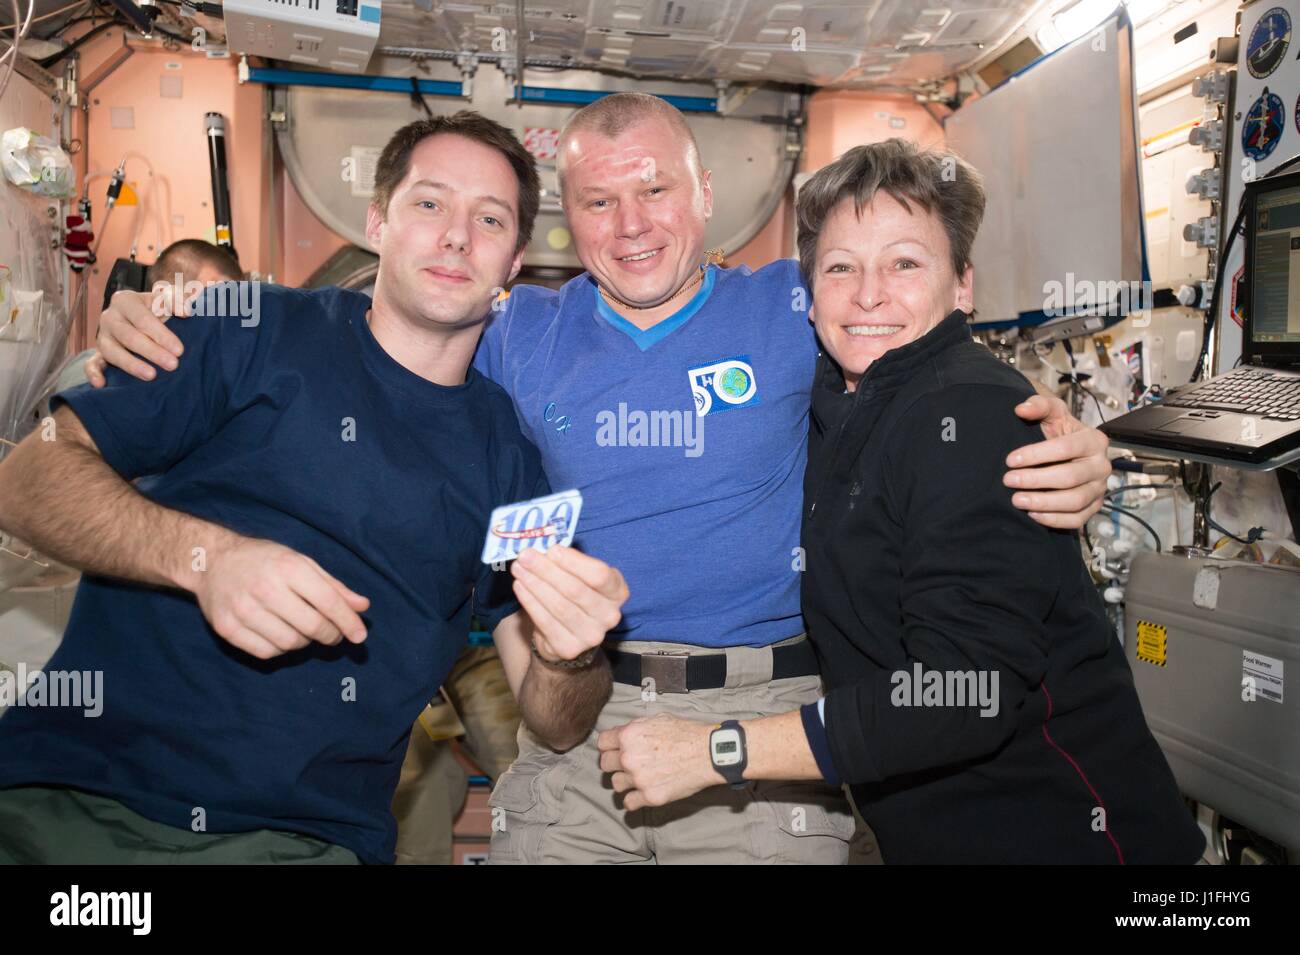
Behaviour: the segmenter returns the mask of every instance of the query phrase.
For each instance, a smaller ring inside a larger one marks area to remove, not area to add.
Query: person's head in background
[[[705,230],[713,209],[709,172],[703,168],[695,137],[681,112],[658,96],[629,92],[607,95],[578,111],[564,128],[558,145],[557,164],[562,200],[580,262],[607,292],[638,309],[650,309],[665,302],[688,282],[701,263],[705,250]]]
[[[540,204],[540,183],[534,159],[510,129],[476,112],[463,110],[454,114],[413,122],[398,130],[385,146],[377,162],[373,196],[368,209],[366,236],[380,257],[373,298],[376,321],[393,318],[415,329],[458,333],[481,325],[490,312],[492,301],[519,271]]]
[[[158,282],[174,283],[181,276],[180,285],[195,282],[206,285],[224,281],[241,281],[245,277],[235,257],[227,249],[200,239],[182,239],[164,248],[146,272],[147,285],[151,288]]]
[[[146,287],[151,296],[151,307],[155,315],[170,315],[172,310],[171,300],[191,301],[208,285],[226,281],[243,281],[244,275],[237,260],[227,249],[201,239],[182,239],[165,247],[146,271]],[[103,362],[95,348],[90,348],[70,358],[59,373],[54,390],[58,392],[87,381],[87,362],[92,361],[100,363],[99,377],[103,376]]]
[[[152,307],[155,315],[170,314],[172,301],[192,302],[206,286],[226,281],[243,281],[244,275],[238,262],[229,250],[201,239],[182,239],[171,244],[162,250],[155,261],[146,271],[146,284],[152,295]]]

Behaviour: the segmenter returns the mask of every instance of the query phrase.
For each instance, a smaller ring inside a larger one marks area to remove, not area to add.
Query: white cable
[[[86,196],[90,195],[90,184],[97,179],[107,179],[113,176],[113,169],[92,169],[82,177],[82,195]]]
[[[12,57],[16,58],[19,44],[26,36],[31,24],[35,6],[35,0],[29,0],[29,6],[26,20],[21,23],[21,27],[15,30],[15,38],[11,47],[4,55],[0,57],[0,62],[7,61]],[[18,22],[21,17],[21,11],[16,0],[12,3],[15,13],[15,23],[5,28],[16,28],[20,26]]]
[[[155,175],[155,170],[148,158],[144,155],[135,151],[127,151],[123,156],[122,163],[124,164],[127,159],[136,158],[145,164],[151,177]]]
[[[21,19],[21,11],[18,4],[18,0],[11,0],[11,5],[13,9],[15,35],[10,49],[0,56],[0,64],[8,63],[17,52],[19,39],[19,29],[18,24]],[[0,96],[7,87],[14,68],[15,59],[6,73],[4,79],[0,84]],[[35,0],[30,0],[33,5]]]
[[[16,66],[19,46],[30,27],[35,7],[35,0],[29,0],[29,6],[26,20],[19,26],[21,18],[21,11],[17,0],[10,0],[14,13],[14,25],[15,35],[11,49],[0,57],[0,64],[8,63],[8,68],[3,79],[0,83],[0,99],[6,90]]]
[[[137,195],[138,206],[134,224],[134,232],[132,242],[132,259],[138,247],[139,240],[150,215],[153,215],[156,228],[156,253],[163,250],[161,214],[153,208],[154,194],[157,188],[157,175],[149,159],[141,153],[134,151],[129,151],[123,154],[122,165],[129,159],[137,159],[145,165],[149,174],[148,188]]]
[[[9,68],[0,84],[0,97],[6,89],[17,62],[16,58],[19,45],[26,37],[32,25],[55,17],[81,6],[91,9],[94,4],[80,0],[57,9],[34,19],[35,0],[29,0],[28,14],[15,36],[12,47],[0,57],[0,64],[8,62],[13,58]],[[21,12],[17,0],[12,0],[14,15],[14,22],[0,27],[0,31],[18,28]]]
[[[54,18],[64,13],[77,7],[85,6],[89,8],[92,5],[83,0],[78,0],[78,2],[74,2],[38,17],[31,20],[32,25],[46,20]],[[13,28],[13,23],[0,26],[0,30],[8,30]]]

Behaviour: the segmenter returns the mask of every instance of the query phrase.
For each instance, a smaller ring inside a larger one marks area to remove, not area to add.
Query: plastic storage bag
[[[0,163],[7,179],[12,183],[34,194],[49,198],[67,198],[75,194],[75,180],[71,159],[58,143],[25,127],[18,127],[5,131],[0,139]]]

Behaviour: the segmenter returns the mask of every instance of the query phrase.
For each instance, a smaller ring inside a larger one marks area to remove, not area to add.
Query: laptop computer
[[[1208,380],[1168,392],[1165,399],[1104,423],[1100,428],[1115,444],[1190,454],[1197,458],[1259,466],[1300,450],[1300,172],[1252,182],[1245,189],[1245,315],[1241,367]]]

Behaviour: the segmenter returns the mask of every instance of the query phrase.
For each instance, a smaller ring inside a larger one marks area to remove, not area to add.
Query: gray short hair
[[[585,130],[593,131],[608,139],[615,139],[628,129],[644,121],[654,118],[663,119],[689,146],[692,160],[698,173],[703,169],[698,146],[694,133],[684,115],[675,107],[660,97],[640,92],[618,92],[601,97],[576,112],[564,127],[558,142],[556,166],[560,188],[563,192],[565,144],[574,132]]]
[[[922,149],[904,139],[892,138],[881,142],[857,146],[813,175],[800,189],[796,205],[798,258],[808,287],[813,289],[817,243],[820,232],[833,210],[845,199],[852,199],[859,214],[877,192],[884,191],[911,212],[910,200],[940,219],[949,239],[953,268],[959,278],[970,263],[971,249],[985,210],[985,195],[981,177],[975,168],[952,152],[932,148]]]

